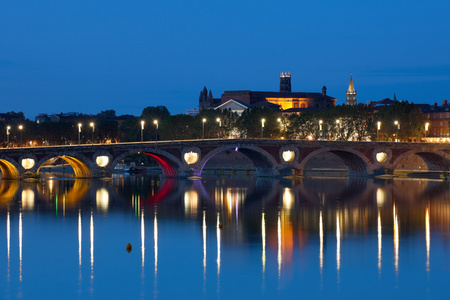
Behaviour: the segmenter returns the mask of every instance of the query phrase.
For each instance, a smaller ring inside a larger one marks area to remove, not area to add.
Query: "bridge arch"
[[[21,167],[17,162],[9,157],[5,156],[1,156],[0,159],[0,169],[2,173],[3,177],[3,179],[16,179],[20,178],[20,174],[19,170]]]
[[[36,173],[38,173],[43,164],[48,161],[53,160],[60,158],[67,162],[74,170],[74,176],[77,178],[91,178],[92,174],[91,170],[92,164],[89,164],[87,159],[81,155],[67,155],[60,153],[51,153],[40,159],[36,164],[37,170],[36,168]]]
[[[429,151],[429,152],[421,150],[410,150],[400,155],[392,163],[392,170],[395,170],[399,163],[408,156],[415,155],[419,156],[425,163],[429,171],[449,171],[450,167],[450,159],[446,153],[441,151]]]
[[[307,155],[299,164],[299,168],[300,173],[303,173],[304,168],[310,159],[317,155],[328,153],[334,154],[342,160],[346,167],[349,173],[349,176],[365,176],[372,175],[373,172],[370,168],[371,163],[369,159],[365,155],[358,151],[353,149],[337,149],[323,148],[314,151]]]
[[[252,161],[255,167],[258,176],[272,176],[277,175],[277,167],[279,164],[271,154],[261,148],[252,145],[240,144],[231,144],[229,145],[225,145],[214,149],[206,154],[197,164],[198,168],[198,176],[200,176],[204,167],[209,160],[218,153],[226,151],[232,149],[243,154]]]
[[[144,148],[140,149],[136,149],[127,151],[114,158],[114,159],[108,166],[111,173],[116,165],[125,158],[132,155],[140,153],[147,155],[153,158],[157,163],[160,167],[164,176],[169,177],[177,177],[179,174],[179,170],[182,165],[181,161],[171,154],[165,151],[159,149],[153,148]]]

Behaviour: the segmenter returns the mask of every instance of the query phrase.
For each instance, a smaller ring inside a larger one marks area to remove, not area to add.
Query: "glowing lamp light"
[[[386,161],[388,156],[387,153],[383,152],[380,152],[376,154],[376,159],[378,162],[382,162],[381,163]]]
[[[285,188],[283,194],[283,208],[287,210],[291,210],[294,205],[295,201],[295,196],[290,188]]]
[[[35,199],[35,195],[33,190],[31,189],[24,189],[22,192],[22,209],[27,210],[32,210],[34,209]]]
[[[290,150],[286,150],[288,151],[283,151],[282,156],[283,160],[287,162],[288,162],[292,161],[295,157],[295,152]]]
[[[106,211],[108,210],[109,202],[109,194],[106,188],[102,187],[96,191],[96,205],[98,210],[107,212]]]
[[[199,157],[198,153],[196,153],[191,151],[184,154],[184,159],[187,164],[193,164],[197,162]]]
[[[376,192],[376,198],[378,207],[379,206],[383,206],[386,202],[387,197],[386,192],[386,191],[380,188],[378,188]]]
[[[192,190],[190,191],[185,191],[184,198],[185,214],[195,216],[198,209],[199,197],[197,192]]]
[[[101,167],[104,167],[108,165],[109,161],[109,157],[107,156],[97,156],[96,160],[96,164]]]
[[[22,162],[21,163],[24,169],[28,169],[27,170],[32,168],[35,164],[35,163],[34,159],[30,158],[25,158],[27,159],[22,159]]]

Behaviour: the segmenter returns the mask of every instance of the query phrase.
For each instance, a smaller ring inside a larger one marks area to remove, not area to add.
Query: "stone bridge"
[[[138,153],[143,153],[153,158],[160,166],[164,176],[171,177],[178,177],[201,176],[203,168],[210,159],[220,152],[232,150],[240,152],[251,160],[255,166],[258,176],[269,176],[302,175],[305,166],[312,157],[327,153],[332,153],[338,156],[346,166],[350,176],[372,176],[386,174],[392,174],[401,160],[411,155],[416,155],[423,159],[427,166],[429,171],[437,171],[448,172],[450,164],[450,148],[448,144],[423,143],[356,142],[288,140],[258,139],[218,139],[210,140],[168,141],[135,143],[101,144],[74,146],[7,148],[0,149],[0,168],[4,179],[18,179],[26,172],[37,173],[43,164],[52,159],[61,158],[71,165],[77,178],[87,178],[110,177],[116,165],[128,156]]]

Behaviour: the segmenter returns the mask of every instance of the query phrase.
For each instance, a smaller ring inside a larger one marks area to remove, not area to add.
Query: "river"
[[[308,298],[335,298],[357,299],[402,298],[431,299],[448,297],[447,283],[450,278],[450,184],[444,180],[400,178],[375,179],[335,177],[307,177],[292,179],[274,179],[238,176],[211,176],[196,180],[163,179],[156,175],[115,175],[111,180],[45,179],[36,182],[0,181],[0,299],[191,299]]]

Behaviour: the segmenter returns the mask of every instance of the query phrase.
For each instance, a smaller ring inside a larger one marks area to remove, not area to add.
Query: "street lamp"
[[[261,138],[265,137],[264,136],[264,133],[265,119],[263,119],[265,118],[261,119],[261,126],[262,124],[261,131]]]
[[[397,121],[395,121],[394,124],[397,125],[397,143],[399,140],[398,136],[400,128],[400,123]]]
[[[220,140],[220,134],[221,120],[222,119],[218,118],[216,120],[219,124],[218,137]]]
[[[9,139],[10,131],[11,127],[9,126],[7,126],[7,146],[9,149]]]
[[[141,120],[141,144],[143,141],[143,133],[145,121],[143,120]]]
[[[202,139],[204,139],[204,128],[206,120],[204,117],[202,120]]]
[[[282,128],[281,118],[277,118],[277,122],[279,123],[280,131],[281,134]]]
[[[92,137],[91,142],[93,146],[94,143],[94,136],[95,126],[93,122],[91,122],[90,125],[91,128],[92,126]]]
[[[425,141],[426,143],[427,132],[429,127],[429,123],[427,121],[425,124]]]
[[[320,137],[322,137],[322,131],[323,125],[322,127],[323,121],[321,120],[319,120],[319,125]]]
[[[18,125],[20,126],[18,127],[20,131],[21,135],[20,144],[21,149],[22,147],[22,134],[23,126],[22,125]]]
[[[78,123],[78,145],[80,145],[80,137],[82,124],[80,123]]]
[[[377,141],[379,141],[379,132],[381,128],[381,123],[379,120],[377,123]]]
[[[341,120],[337,119],[336,120],[336,130],[338,134],[341,132]],[[336,140],[338,139],[338,135],[336,135]]]
[[[157,143],[158,139],[158,120],[154,120],[153,123],[155,124],[156,128],[155,140]]]

